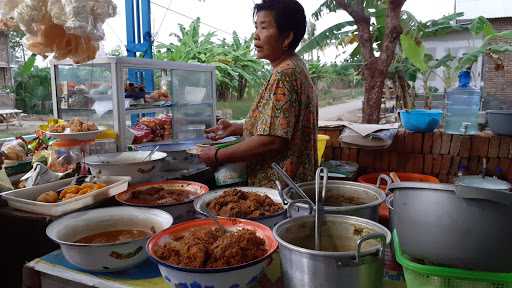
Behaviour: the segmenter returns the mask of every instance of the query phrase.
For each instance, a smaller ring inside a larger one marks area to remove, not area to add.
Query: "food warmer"
[[[196,143],[204,140],[203,130],[215,125],[215,78],[215,65],[192,64],[123,57],[103,57],[81,65],[76,65],[69,61],[51,61],[51,69],[52,91],[54,116],[66,120],[75,117],[95,122],[99,125],[114,129],[118,136],[117,147],[118,152],[126,151],[134,136],[130,129],[143,117],[155,118],[165,114],[171,115],[170,133],[160,139],[153,140],[165,144]],[[171,96],[162,98],[156,96],[155,92]],[[150,97],[153,102],[149,104],[142,100]]]

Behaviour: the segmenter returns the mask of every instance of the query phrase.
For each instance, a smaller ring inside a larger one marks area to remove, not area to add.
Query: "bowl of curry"
[[[274,238],[271,229],[258,222],[235,218],[219,218],[220,227],[211,219],[196,219],[177,224],[153,236],[149,241],[146,248],[151,259],[156,262],[165,281],[172,287],[251,287],[256,283],[263,270],[271,261],[271,256],[277,248],[277,242]]]
[[[282,201],[277,190],[263,187],[236,187],[217,190],[209,192],[194,200],[194,207],[199,214],[206,217],[210,215],[222,217],[229,217],[246,219],[256,221],[272,228],[278,223],[286,219],[286,211]]]
[[[174,219],[174,223],[178,223],[195,218],[195,212],[193,204],[193,200],[210,191],[208,186],[197,182],[176,180],[167,180],[169,181],[142,183],[131,186],[126,191],[116,195],[116,200],[126,205],[144,207],[151,207],[161,209],[171,214]]]
[[[51,223],[46,230],[47,236],[60,245],[63,254],[67,261],[81,269],[93,272],[110,272],[123,270],[135,266],[145,260],[147,256],[144,248],[149,238],[153,235],[171,226],[173,222],[172,216],[162,210],[156,209],[133,207],[109,207],[78,212],[66,215]]]

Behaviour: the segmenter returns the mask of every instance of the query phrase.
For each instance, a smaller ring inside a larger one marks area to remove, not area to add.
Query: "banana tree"
[[[160,44],[156,46],[156,51],[155,55],[157,59],[172,61],[203,63],[216,65],[217,91],[217,96],[219,100],[228,100],[232,94],[236,94],[238,99],[242,99],[248,87],[250,88],[259,86],[266,77],[262,77],[266,72],[264,64],[253,56],[252,51],[252,38],[241,40],[236,32],[234,32],[230,41],[225,40],[219,41],[215,40],[216,34],[212,32],[204,34],[200,34],[200,21],[198,17],[187,27],[179,25],[180,34],[173,34],[176,41],[166,44]]]

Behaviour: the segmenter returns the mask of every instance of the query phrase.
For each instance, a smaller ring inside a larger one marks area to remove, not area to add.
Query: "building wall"
[[[484,87],[484,94],[485,96],[483,104],[484,110],[500,109],[512,109],[512,53],[507,53],[499,55],[503,61],[504,69],[500,70],[496,70],[496,62],[492,60],[489,56],[485,56],[483,70],[485,86]],[[501,18],[489,19],[489,20],[497,31],[512,30],[512,17],[508,17],[506,18]],[[512,46],[512,39],[495,39],[492,43],[506,43]]]
[[[449,53],[454,56],[461,57],[466,52],[481,45],[483,41],[481,37],[475,37],[468,31],[456,31],[445,35],[425,39],[424,43],[427,53],[433,54],[434,58],[440,59]],[[441,93],[445,88],[448,90],[457,86],[457,71],[452,76],[455,80],[450,87],[445,87],[442,79],[443,75],[443,69],[437,69],[436,73],[437,75],[432,76],[429,83],[432,87],[436,87]],[[472,81],[471,85],[476,88],[480,88],[482,80],[482,59],[479,59],[477,63],[472,68]],[[416,83],[416,91],[423,93],[421,78]]]

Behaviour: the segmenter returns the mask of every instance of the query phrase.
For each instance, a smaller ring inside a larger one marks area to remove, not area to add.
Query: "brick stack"
[[[512,137],[491,135],[491,133],[483,133],[479,135],[469,136],[445,134],[439,130],[433,133],[414,133],[401,130],[396,135],[392,145],[387,150],[366,150],[355,148],[342,148],[338,140],[340,129],[320,129],[320,133],[329,135],[331,139],[327,145],[324,156],[325,160],[343,160],[357,162],[360,166],[360,172],[364,173],[388,171],[396,171],[420,173],[435,176],[442,182],[453,182],[461,166],[465,168],[465,174],[479,174],[483,158],[487,158],[487,175],[496,176],[512,182]]]

